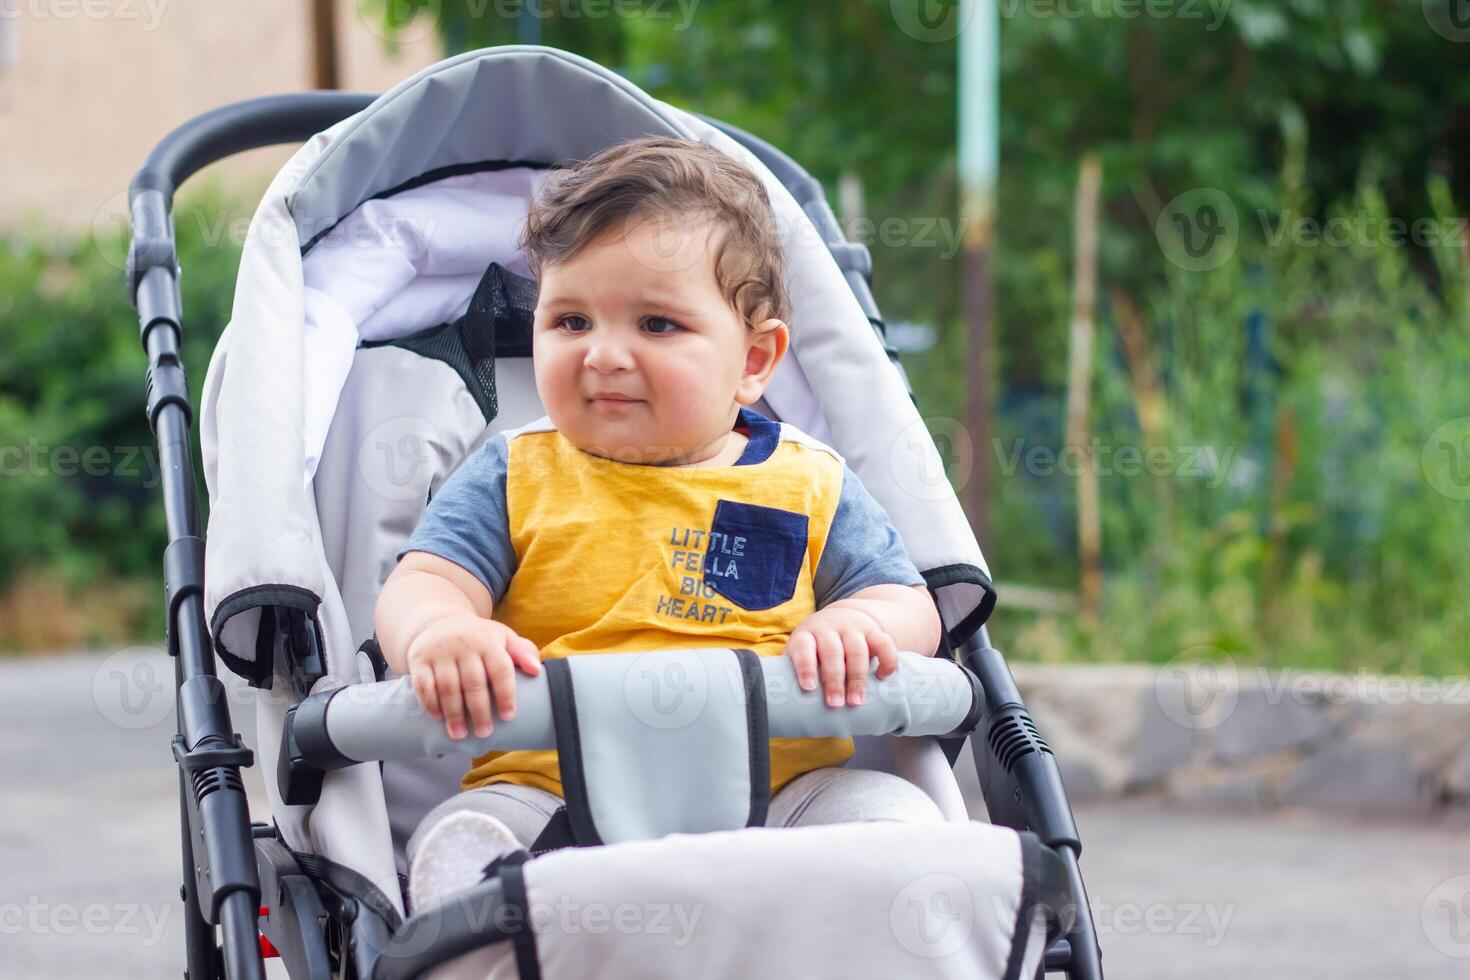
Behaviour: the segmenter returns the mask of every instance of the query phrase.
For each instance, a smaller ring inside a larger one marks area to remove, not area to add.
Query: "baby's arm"
[[[477,738],[490,734],[491,728],[490,691],[503,721],[515,714],[514,665],[533,675],[540,671],[536,646],[491,619],[493,595],[504,595],[516,567],[509,535],[506,501],[508,446],[504,438],[496,435],[457,468],[435,495],[399,555],[400,560],[380,594],[374,610],[375,629],[386,660],[397,673],[410,676],[415,694],[433,718],[443,717],[451,738],[464,739],[466,707]]]
[[[415,695],[433,718],[443,717],[451,738],[464,739],[466,709],[476,737],[486,737],[493,729],[490,704],[491,692],[503,722],[515,715],[515,667],[534,677],[541,669],[536,645],[491,618],[492,594],[478,578],[453,562],[428,552],[410,551],[404,556],[383,587],[375,607],[374,624],[385,660],[399,675],[409,674]]]
[[[878,678],[885,678],[897,668],[897,650],[908,650],[932,657],[939,645],[941,626],[939,614],[885,509],[866,491],[857,475],[844,465],[840,496],[813,579],[813,589],[818,611],[796,626],[785,651],[794,660],[799,683],[804,690],[814,690],[820,678],[828,706],[841,706],[845,697],[852,706],[863,702],[870,655],[878,656]]]
[[[820,679],[828,706],[842,706],[845,691],[848,705],[863,704],[870,656],[878,657],[877,678],[885,678],[897,668],[897,650],[908,650],[932,657],[940,642],[941,623],[937,610],[924,585],[876,584],[863,589],[846,598],[829,604],[804,620],[793,632],[785,651],[794,662],[800,687],[810,692]]]

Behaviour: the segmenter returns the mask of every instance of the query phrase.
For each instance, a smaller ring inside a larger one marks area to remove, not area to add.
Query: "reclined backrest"
[[[367,660],[356,652],[371,633],[371,607],[397,552],[430,497],[463,458],[493,433],[542,415],[527,357],[486,356],[445,325],[464,317],[477,287],[492,261],[524,274],[514,243],[528,200],[548,170],[620,141],[649,133],[700,139],[740,158],[763,177],[782,229],[792,307],[792,346],[759,410],[791,423],[839,451],[885,508],[935,592],[952,639],[959,642],[984,620],[992,602],[988,571],[900,372],[892,365],[821,236],[799,203],[754,155],[699,117],[657,102],[624,80],[575,55],[522,45],[471,52],[422,71],[367,108],[308,142],[276,177],[258,209],[244,250],[233,317],[210,365],[200,421],[210,503],[205,602],[217,653],[256,686],[278,689],[288,685],[291,637],[274,628],[276,610],[308,623],[326,673],[317,686],[372,678]],[[444,796],[463,759],[385,777],[414,780],[407,797]],[[309,815],[272,798],[288,842],[315,850],[329,845],[309,831]],[[280,716],[291,697],[262,698],[258,704],[260,753],[273,759]],[[343,775],[334,794],[346,802],[372,790],[372,774]],[[385,828],[364,826],[364,848]],[[334,803],[326,786],[318,810]]]

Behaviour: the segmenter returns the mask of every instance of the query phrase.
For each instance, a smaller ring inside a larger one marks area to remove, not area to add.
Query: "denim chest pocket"
[[[747,610],[766,610],[782,604],[793,597],[807,552],[809,519],[806,515],[780,509],[720,499],[711,525],[703,573],[704,582],[719,594]]]

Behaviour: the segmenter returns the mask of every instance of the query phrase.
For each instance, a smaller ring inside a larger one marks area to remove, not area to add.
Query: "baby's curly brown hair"
[[[710,221],[721,233],[715,258],[715,276],[727,301],[750,329],[767,318],[786,319],[789,310],[784,278],[782,249],[770,200],[760,180],[742,163],[705,143],[660,136],[648,136],[620,143],[548,178],[530,209],[519,244],[533,274],[539,279],[543,266],[568,260],[605,233],[626,228],[631,220],[647,218]]]

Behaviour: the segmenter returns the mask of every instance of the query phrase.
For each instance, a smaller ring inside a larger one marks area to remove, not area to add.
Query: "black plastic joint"
[[[126,272],[130,297],[137,307],[140,284],[149,271],[156,268],[166,268],[177,279],[179,268],[167,200],[161,191],[154,189],[140,189],[133,192],[130,199],[132,233],[126,266]]]
[[[180,767],[191,773],[201,770],[224,767],[250,768],[254,760],[253,751],[247,747],[238,733],[232,733],[232,744],[219,744],[219,738],[208,739],[195,749],[188,749],[183,736],[175,736],[172,741],[173,754]]]
[[[970,685],[972,696],[971,706],[965,717],[955,729],[940,738],[945,739],[962,738],[974,732],[979,725],[985,711],[984,693],[977,675],[972,671],[963,665],[957,665]]]
[[[171,274],[157,268],[144,277],[135,296],[135,301],[139,314],[139,329],[140,343],[145,351],[150,351],[149,335],[152,330],[165,325],[174,331],[175,337],[173,346],[177,348],[182,320],[182,311],[177,279]]]
[[[203,596],[205,541],[197,536],[182,536],[171,541],[164,551],[164,563],[166,598],[168,617],[166,625],[171,638],[176,635],[179,618],[179,606],[183,599],[191,595]],[[169,648],[171,654],[177,654],[176,645],[170,641]]]
[[[186,425],[192,425],[192,411],[189,400],[188,388],[184,368],[173,354],[150,364],[147,374],[147,398],[146,413],[151,429],[156,432],[157,418],[164,406],[173,403],[179,405],[185,415]]]
[[[344,688],[313,694],[288,710],[285,716],[277,768],[278,786],[286,803],[292,805],[314,805],[319,799],[325,771],[355,765],[356,761],[342,754],[331,741],[326,725],[326,713],[331,699]]]
[[[845,272],[856,272],[870,283],[872,275],[872,263],[871,254],[866,245],[860,242],[828,242],[828,248],[840,269]]]
[[[326,673],[317,619],[301,610],[281,610],[278,618],[283,634],[283,648],[287,654],[287,659],[293,691],[301,698],[309,697],[312,688]]]

